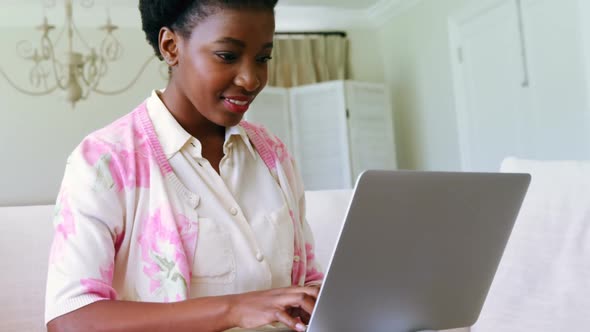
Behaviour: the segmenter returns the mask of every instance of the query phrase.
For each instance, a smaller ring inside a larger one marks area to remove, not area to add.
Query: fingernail
[[[300,323],[299,323],[295,325],[296,329],[297,330],[302,332],[306,331],[306,326]]]

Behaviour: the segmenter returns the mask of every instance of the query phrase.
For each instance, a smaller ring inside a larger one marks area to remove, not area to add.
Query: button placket
[[[233,207],[232,208],[231,207],[229,211],[233,216],[237,216],[238,212],[239,212],[237,208]]]

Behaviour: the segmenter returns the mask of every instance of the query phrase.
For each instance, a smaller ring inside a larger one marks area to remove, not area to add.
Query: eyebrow
[[[220,44],[232,44],[239,47],[244,48],[246,47],[246,45],[243,41],[233,38],[229,37],[225,37],[215,41],[215,43]],[[272,41],[263,45],[263,49],[273,48],[274,45]]]

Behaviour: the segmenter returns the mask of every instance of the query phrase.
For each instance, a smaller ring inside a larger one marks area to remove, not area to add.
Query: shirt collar
[[[146,102],[149,116],[153,124],[154,129],[159,140],[166,158],[170,159],[186,145],[190,143],[196,156],[201,157],[202,147],[200,141],[189,134],[175,119],[162,101],[159,95],[165,90],[154,90]],[[224,149],[228,148],[229,142],[237,138],[242,140],[255,160],[257,155],[244,128],[239,125],[235,126],[226,128],[225,136]]]
[[[190,141],[193,143],[198,140],[194,139],[176,120],[172,115],[160,98],[160,93],[164,91],[154,90],[151,95],[147,100],[146,104],[149,116],[152,122],[155,131],[161,145],[164,153],[168,159],[172,158],[184,146]]]
[[[239,125],[234,126],[226,128],[224,148],[228,145],[231,140],[236,138],[241,139],[247,148],[254,159],[256,160],[257,156],[256,152],[251,144],[250,140],[244,128]]]

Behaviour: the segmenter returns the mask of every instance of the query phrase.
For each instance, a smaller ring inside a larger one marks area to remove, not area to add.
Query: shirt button
[[[259,262],[262,262],[264,259],[264,255],[262,253],[258,252],[257,251],[256,258]]]
[[[239,213],[238,212],[237,208],[233,207],[230,209],[230,213],[234,216],[235,216]]]
[[[295,263],[300,262],[300,256],[296,255],[295,255],[293,260],[294,260]]]

